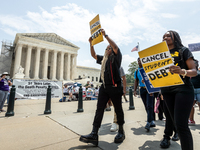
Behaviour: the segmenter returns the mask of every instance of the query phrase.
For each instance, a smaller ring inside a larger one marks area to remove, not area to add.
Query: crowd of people
[[[194,59],[194,57],[189,49],[183,46],[179,34],[175,31],[170,30],[166,32],[163,36],[163,41],[166,41],[171,55],[175,65],[169,66],[169,71],[173,74],[179,74],[185,84],[180,85],[165,87],[161,87],[161,91],[157,93],[151,93],[149,94],[144,83],[144,81],[140,74],[138,70],[135,71],[134,76],[135,81],[134,84],[134,94],[136,97],[136,90],[139,84],[140,90],[140,96],[144,105],[145,110],[147,114],[147,122],[144,128],[149,132],[151,127],[156,127],[155,120],[155,112],[157,112],[159,120],[166,120],[165,127],[163,138],[160,144],[160,148],[168,148],[170,145],[170,139],[173,134],[172,140],[176,141],[180,139],[181,146],[182,150],[193,150],[193,142],[192,135],[188,126],[188,124],[195,124],[194,117],[194,111],[193,107],[198,101],[198,106],[200,103],[200,75],[198,69],[198,61]],[[93,123],[93,127],[91,133],[87,135],[81,135],[79,140],[86,143],[91,143],[97,146],[98,144],[98,131],[101,125],[101,122],[103,118],[104,110],[110,99],[113,104],[116,115],[116,119],[115,123],[119,126],[118,130],[118,134],[115,136],[114,141],[116,143],[121,143],[125,138],[125,133],[123,128],[124,120],[124,115],[122,105],[122,95],[124,94],[123,89],[120,72],[121,63],[122,59],[122,55],[120,50],[116,43],[106,34],[104,29],[101,29],[101,32],[109,44],[106,49],[104,55],[97,55],[92,44],[92,37],[89,38],[90,48],[91,55],[101,67],[100,82],[103,84],[100,86],[96,112]],[[143,67],[141,63],[140,58],[138,58],[139,69]],[[155,99],[157,100],[156,105],[155,104]]]
[[[69,82],[71,83],[65,83],[63,87],[63,97],[58,101],[60,102],[64,102],[66,101],[71,102],[72,100],[77,101],[79,97],[79,90],[80,86],[82,86],[82,84],[80,83],[74,82],[76,83]],[[97,85],[94,89],[94,87],[93,83],[90,83],[90,81],[86,81],[88,82],[82,87],[82,89],[83,100],[88,100],[86,99],[90,100],[95,97],[97,99],[99,91],[99,89]]]

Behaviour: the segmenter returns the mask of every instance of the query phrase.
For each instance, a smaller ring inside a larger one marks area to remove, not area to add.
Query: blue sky
[[[78,52],[77,65],[99,68],[100,67],[91,56],[89,46],[88,40],[90,36],[89,22],[98,14],[100,15],[100,21],[107,34],[116,42],[122,52],[123,58],[122,65],[127,73],[128,66],[131,62],[136,60],[138,56],[137,52],[131,52],[131,49],[136,46],[139,41],[140,45],[140,50],[147,48],[162,41],[163,34],[168,30],[175,30],[180,34],[183,44],[188,47],[188,44],[200,42],[200,0],[121,0],[56,0],[5,0],[1,0],[0,19],[0,39],[1,41],[5,40],[14,41],[16,33],[55,33],[76,45],[80,48]],[[105,39],[105,41],[94,46],[97,54],[103,54],[108,43]],[[200,62],[200,52],[194,52],[193,54]]]

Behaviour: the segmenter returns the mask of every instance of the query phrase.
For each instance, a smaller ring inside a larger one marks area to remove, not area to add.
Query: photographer
[[[1,75],[0,82],[0,112],[5,112],[5,110],[3,110],[3,108],[5,101],[7,98],[7,96],[9,92],[9,86],[13,85],[12,84],[10,80],[7,80],[6,76],[10,75],[7,73],[9,72],[5,72]]]

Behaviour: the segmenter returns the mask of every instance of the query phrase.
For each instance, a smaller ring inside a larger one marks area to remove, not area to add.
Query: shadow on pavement
[[[83,149],[86,150],[90,150],[99,149],[99,148],[92,145],[81,145],[83,146],[80,145],[78,146],[69,148],[68,150],[79,150]]]
[[[152,128],[151,127],[149,132],[148,133],[144,127],[140,127],[138,128],[131,128],[132,131],[133,129],[133,134],[138,135],[148,135],[153,136],[151,135],[156,135],[156,133],[154,132],[156,132],[160,129],[155,128],[157,127]]]
[[[200,124],[196,124],[193,126],[189,126],[190,129],[195,131],[196,130],[200,130]]]
[[[100,129],[99,130],[99,135],[109,135],[107,134],[113,135],[117,135],[117,131],[115,132],[110,132],[111,125],[113,124],[110,123],[106,123],[108,124],[102,124]],[[113,138],[114,140],[114,137]]]
[[[162,148],[160,148],[160,142],[162,141],[147,141],[140,147],[137,148],[140,150],[162,150]],[[174,150],[178,150],[181,149],[179,144],[175,142],[171,142],[171,144],[169,148],[170,149]]]
[[[115,142],[109,143],[104,141],[100,141],[99,143],[99,147],[104,150],[116,150],[119,148],[119,144],[120,146],[123,142],[118,144],[114,143]]]

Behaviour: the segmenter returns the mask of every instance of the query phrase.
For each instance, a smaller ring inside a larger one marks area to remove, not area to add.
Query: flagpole
[[[138,43],[138,51],[140,51],[139,42]]]

